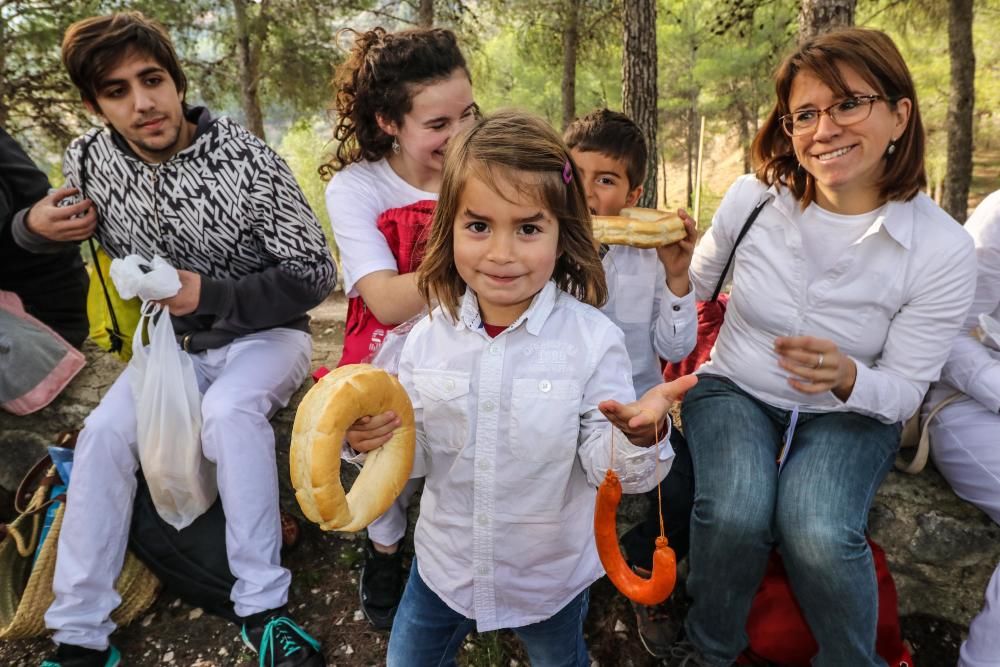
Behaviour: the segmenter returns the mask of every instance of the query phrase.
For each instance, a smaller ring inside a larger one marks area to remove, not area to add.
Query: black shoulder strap
[[[735,254],[739,245],[762,210],[771,198],[766,198],[757,204],[746,220],[737,237],[721,274],[717,285],[712,296],[711,301],[716,301],[724,285],[726,277],[734,260]]]
[[[117,353],[122,350],[124,343],[124,336],[118,322],[99,260],[93,237],[89,237],[88,242],[94,264],[95,272],[101,285],[113,329],[107,330],[110,342],[110,352]],[[83,198],[87,197],[86,189],[87,185],[87,159],[91,145],[98,137],[99,133],[84,142],[81,153],[79,172],[79,188]]]

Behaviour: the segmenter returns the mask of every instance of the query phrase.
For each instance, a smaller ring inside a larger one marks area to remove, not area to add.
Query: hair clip
[[[571,163],[569,159],[567,159],[564,165],[562,176],[564,182],[567,186],[572,181],[573,175],[572,167]]]

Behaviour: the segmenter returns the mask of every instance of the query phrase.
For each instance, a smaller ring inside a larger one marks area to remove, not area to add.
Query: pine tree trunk
[[[799,41],[803,40],[839,27],[854,25],[855,11],[857,0],[802,0],[800,5],[799,24]]]
[[[656,0],[624,0],[623,94],[623,110],[641,129],[646,140],[648,159],[643,194],[639,201],[640,206],[655,207],[658,201],[656,172],[657,158],[657,56],[656,33]]]
[[[951,78],[949,104],[947,116],[947,164],[941,206],[959,222],[965,222],[967,215],[969,190],[972,172],[975,57],[972,38],[973,0],[949,0],[949,50]]]
[[[579,37],[579,8],[580,0],[566,0],[562,38],[563,54],[562,103],[562,126],[564,130],[576,118],[575,95],[575,87],[577,56]]]
[[[433,28],[435,15],[434,0],[420,0],[418,12],[418,26],[425,28]]]
[[[240,99],[247,129],[266,142],[259,92],[260,39],[255,40],[247,12],[247,0],[232,0],[236,21],[236,34],[237,57],[240,80]],[[260,11],[265,12],[266,0],[261,4]]]

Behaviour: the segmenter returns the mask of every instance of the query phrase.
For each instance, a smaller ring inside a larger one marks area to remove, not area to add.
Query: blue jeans
[[[694,600],[686,622],[687,636],[712,664],[729,665],[748,644],[745,624],[754,595],[762,579],[772,548],[778,546],[795,596],[819,647],[813,667],[866,667],[886,664],[875,652],[878,597],[872,554],[865,539],[868,512],[876,491],[894,462],[901,429],[855,413],[800,413],[790,452],[779,477],[776,461],[791,414],[757,400],[723,377],[702,375],[698,384],[686,394],[682,407],[682,422],[693,460],[696,493],[691,528],[689,592]]]
[[[416,558],[414,559],[407,584],[395,616],[388,646],[387,667],[439,667],[456,665],[455,657],[466,636],[475,629],[475,621],[452,610],[428,587],[419,575]],[[586,589],[553,616],[543,621],[514,629],[524,645],[532,667],[588,667],[590,662],[583,636],[583,622],[587,614],[590,589]]]

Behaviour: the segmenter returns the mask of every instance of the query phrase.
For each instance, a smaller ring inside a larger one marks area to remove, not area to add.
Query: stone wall
[[[887,552],[899,593],[901,614],[923,613],[965,626],[981,607],[985,585],[1000,559],[1000,528],[977,509],[955,497],[939,474],[930,467],[917,477],[893,472],[880,490],[870,517],[873,537]],[[53,404],[36,414],[19,418],[0,411],[0,487],[10,490],[34,461],[44,454],[44,448],[59,431],[78,428],[123,367],[119,361],[89,345],[85,349],[89,364]],[[324,364],[332,366],[339,357],[343,326],[342,319],[314,322],[314,367]],[[278,445],[283,508],[298,511],[287,478],[287,456],[294,411],[292,407],[279,412],[273,419]],[[625,514],[635,516],[641,511],[640,498],[623,504]],[[292,400],[293,407],[311,384],[310,379]],[[351,466],[344,466],[345,483],[355,475]]]

